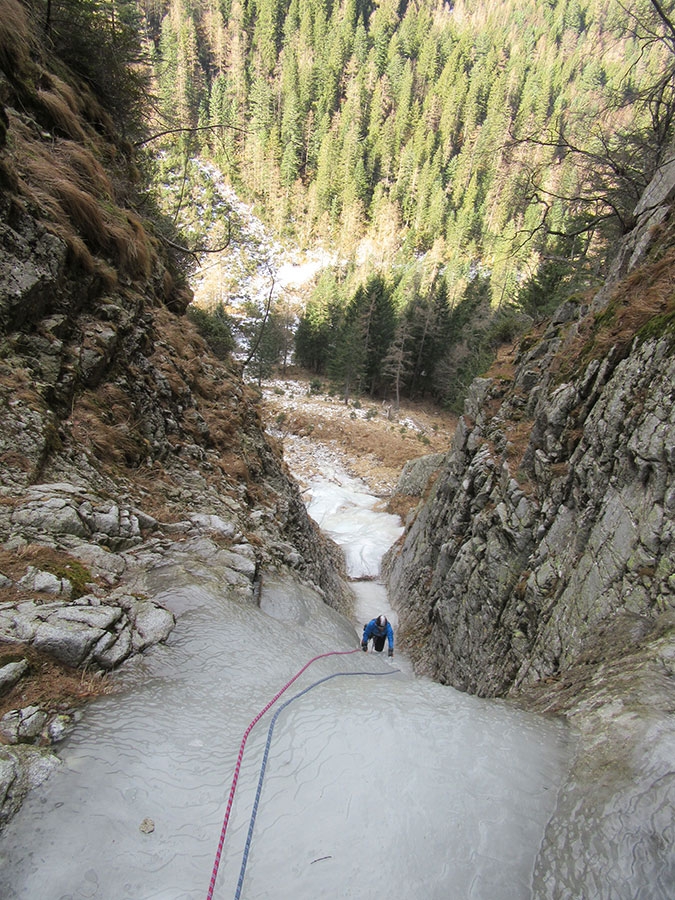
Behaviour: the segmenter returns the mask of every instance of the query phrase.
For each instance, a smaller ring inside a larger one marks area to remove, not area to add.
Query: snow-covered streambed
[[[391,900],[523,900],[530,897],[533,865],[572,751],[564,726],[413,677],[398,654],[392,666],[377,654],[360,652],[318,660],[298,679],[284,700],[330,675],[337,675],[298,697],[278,715],[243,880],[237,894],[247,833],[272,710],[255,726],[248,740],[213,897],[273,900],[387,896]],[[169,641],[123,672],[124,691],[98,701],[60,750],[63,765],[25,804],[0,839],[0,897],[47,900],[194,900],[206,898],[240,741],[249,723],[289,679],[317,654],[357,648],[363,621],[388,608],[381,585],[362,581],[354,623],[341,618],[306,588],[278,577],[265,579],[260,609],[226,600],[216,572],[177,570],[163,572],[164,600],[180,619]],[[311,483],[310,510],[325,530],[346,546],[351,575],[373,574],[382,552],[396,538],[401,523],[374,508],[360,484],[331,471],[330,478]]]

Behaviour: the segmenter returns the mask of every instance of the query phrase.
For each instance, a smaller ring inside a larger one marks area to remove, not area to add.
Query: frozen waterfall
[[[572,751],[564,725],[524,713],[503,703],[478,699],[414,676],[398,653],[392,666],[377,654],[357,653],[318,660],[300,678],[288,697],[332,674],[345,673],[315,686],[284,709],[276,724],[241,893],[246,900],[310,900],[343,897],[365,900],[383,894],[394,900],[528,900],[535,859]],[[0,838],[0,896],[6,900],[80,900],[195,900],[206,897],[238,749],[249,722],[296,672],[318,653],[356,648],[365,619],[388,609],[383,587],[375,581],[360,582],[354,623],[341,618],[304,585],[280,577],[265,579],[260,608],[226,600],[216,577],[195,583],[178,576],[161,598],[179,619],[167,645],[157,647],[119,674],[124,690],[92,704],[77,731],[61,745],[62,767],[34,792]],[[362,485],[334,472],[308,486],[309,510],[323,528],[345,547],[351,576],[376,575],[382,553],[399,534],[400,522],[375,508]],[[214,892],[217,899],[234,898],[271,711],[254,727],[247,745]]]

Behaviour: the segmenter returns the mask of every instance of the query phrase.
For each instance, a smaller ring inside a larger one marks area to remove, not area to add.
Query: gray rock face
[[[443,453],[436,453],[408,461],[404,466],[396,487],[396,493],[409,496],[421,497],[426,488],[430,479],[441,467],[444,457]]]
[[[0,745],[0,827],[4,826],[18,810],[28,792],[46,780],[54,769],[60,765],[60,761],[52,754],[45,750],[25,747],[18,748]]]
[[[54,236],[36,227],[27,216],[23,221],[21,230],[14,230],[3,224],[0,233],[1,242],[6,246],[0,248],[0,323],[5,327],[9,324],[20,326],[30,317],[38,315],[47,308],[49,295],[54,291],[64,267],[67,253],[67,246]]]
[[[29,490],[25,501],[14,509],[10,523],[26,535],[37,534],[67,535],[85,540],[93,539],[99,544],[115,549],[131,546],[141,541],[141,533],[138,515],[134,511],[103,500],[70,483],[33,485]]]
[[[392,602],[399,614],[399,641],[411,654],[417,671],[482,696],[508,696],[534,709],[566,715],[579,732],[579,753],[545,838],[535,872],[534,898],[638,896],[647,884],[650,897],[667,898],[673,890],[672,843],[668,838],[673,801],[675,610],[675,362],[671,332],[654,327],[589,363],[585,370],[561,380],[551,363],[571,345],[587,312],[598,317],[611,298],[611,287],[644,257],[655,221],[663,221],[675,184],[672,165],[642,204],[638,227],[623,246],[609,284],[587,307],[570,303],[560,310],[536,345],[521,349],[513,381],[481,379],[473,384],[451,446],[429,498],[383,564]],[[587,834],[593,834],[592,854],[574,852]]]
[[[48,715],[37,706],[30,706],[25,708],[11,711],[0,720],[0,735],[11,743],[18,743],[22,741],[31,741],[37,738],[41,733],[48,720]]]
[[[114,659],[116,665],[127,657],[133,649],[139,652],[152,644],[165,640],[175,623],[172,615],[148,601],[139,601],[131,597],[118,598],[119,605],[102,604],[99,598],[91,596],[82,598],[74,603],[53,602],[49,603],[31,601],[0,606],[0,640],[8,644],[17,643],[28,644],[67,665],[75,667],[94,661],[105,668],[113,667],[103,664],[102,660]],[[119,642],[120,646],[113,652],[111,647]],[[119,647],[124,647],[126,651],[123,655]]]
[[[598,316],[626,269],[626,253],[630,252],[632,268],[645,259],[651,243],[642,243],[637,257],[635,248],[646,228],[654,242],[653,217],[667,214],[675,191],[675,162],[664,165],[636,208],[637,229],[625,239],[607,284],[588,306],[569,302],[559,309],[539,341],[521,349],[513,381],[475,380],[450,449],[428,501],[410,526],[400,549],[394,548],[384,565],[390,589],[419,667],[441,680],[483,695],[513,693],[566,671],[593,645],[598,632],[626,614],[640,617],[653,629],[660,614],[675,607],[673,519],[675,508],[675,364],[670,333],[659,337],[656,328],[619,352],[616,346],[589,363],[584,371],[563,380],[554,375],[553,362],[572,346],[586,314]]]
[[[645,638],[645,620],[625,615],[606,639],[623,648],[621,658],[598,667],[587,664],[525,696],[542,712],[566,710],[568,718],[578,735],[578,751],[566,784],[558,797],[557,808],[547,827],[535,868],[532,895],[537,900],[552,900],[563,896],[607,898],[647,896],[666,900],[671,896],[675,871],[672,844],[667,837],[671,829],[675,787],[671,764],[675,750],[675,722],[672,714],[674,661],[672,633],[675,616],[667,614],[652,638]],[[573,852],[579,846],[592,847],[592,852]]]
[[[663,163],[644,192],[634,211],[637,222],[635,229],[628,235],[619,248],[608,279],[612,283],[632,270],[642,260],[652,241],[654,230],[666,219],[670,205],[675,195],[675,158],[671,158]],[[595,303],[600,307],[606,292],[602,290]]]
[[[0,695],[11,689],[23,676],[28,671],[29,665],[26,659],[20,661],[8,663],[0,667]]]
[[[675,363],[667,340],[642,343],[610,373],[601,371],[583,387],[563,384],[538,404],[523,466],[513,473],[507,458],[492,451],[494,422],[463,420],[432,495],[409,530],[402,550],[385,563],[391,588],[407,628],[431,627],[424,648],[427,670],[440,679],[481,694],[494,695],[535,683],[569,668],[592,643],[597,629],[619,614],[630,613],[654,622],[659,613],[675,606],[672,578],[675,565],[673,534],[675,415],[670,399],[675,381]],[[578,418],[581,404],[587,407],[583,419]]]
[[[5,576],[3,586],[7,593],[16,588],[22,598],[0,604],[0,644],[18,648],[27,647],[71,667],[110,671],[168,638],[181,614],[181,595],[188,596],[194,583],[217,581],[224,602],[259,603],[261,565],[280,574],[306,564],[294,545],[281,540],[276,515],[253,516],[265,538],[252,543],[242,533],[238,517],[190,512],[182,522],[165,527],[137,509],[130,513],[122,504],[110,504],[94,493],[65,481],[33,486],[11,517],[12,538],[4,546],[25,546],[39,538],[53,550],[82,561],[91,571],[91,592],[74,599],[71,582],[31,564],[15,584]],[[73,713],[52,712],[34,705],[9,710],[0,720],[0,738],[14,749],[0,756],[0,826],[14,814],[26,792],[37,782],[31,773],[35,766],[35,745],[57,744],[77,723]],[[26,659],[0,666],[0,693],[10,691],[30,670]],[[327,597],[318,584],[304,587],[315,603],[324,603]],[[144,542],[132,523],[140,521],[153,532]],[[347,595],[344,584],[331,600],[339,605]],[[304,540],[310,543],[318,538],[310,524]],[[164,605],[163,597],[170,597],[175,611]],[[295,552],[298,563],[287,562]],[[290,503],[284,513],[292,515]]]

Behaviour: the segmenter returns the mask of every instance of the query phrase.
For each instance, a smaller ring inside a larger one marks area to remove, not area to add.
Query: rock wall
[[[671,204],[675,179],[672,165],[666,166],[638,206],[638,226],[621,247],[609,281],[595,297],[563,306],[542,334],[522,340],[509,369],[503,358],[494,377],[477,380],[473,385],[451,447],[430,492],[384,564],[391,600],[399,615],[399,644],[409,652],[417,671],[469,692],[506,697],[537,712],[566,716],[576,739],[576,755],[543,839],[533,875],[532,900],[578,897],[669,900],[675,883],[672,825],[675,785],[672,762],[675,757],[675,473],[675,378],[672,275],[675,259]]]
[[[516,353],[512,374],[475,381],[450,450],[430,496],[384,564],[393,602],[401,615],[401,635],[419,669],[444,682],[486,696],[511,694],[566,671],[615,627],[625,636],[624,620],[631,621],[635,641],[646,637],[675,606],[673,515],[675,511],[675,414],[673,410],[675,371],[669,303],[671,230],[667,226],[674,180],[672,165],[640,204],[644,213],[620,254],[609,282],[595,298],[562,306],[541,337],[524,339]]]
[[[0,60],[13,63],[0,72],[0,585],[0,827],[16,812],[26,792],[59,763],[50,750],[78,721],[77,707],[90,697],[114,687],[110,672],[169,635],[177,620],[157,599],[166,588],[167,573],[182,573],[177,589],[200,577],[217,580],[225,603],[258,604],[266,577],[292,585],[344,612],[352,599],[341,553],[312,523],[278,449],[266,436],[254,396],[234,364],[217,359],[184,315],[191,295],[166,244],[156,237],[154,224],[138,219],[133,154],[88,90],[60,66],[58,78],[50,72],[22,4],[1,0],[15,28],[0,29]]]

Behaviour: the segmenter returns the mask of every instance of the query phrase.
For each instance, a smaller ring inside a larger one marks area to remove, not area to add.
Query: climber
[[[380,652],[384,649],[385,637],[389,642],[388,656],[393,658],[394,652],[394,635],[392,627],[385,615],[380,615],[375,619],[371,620],[364,628],[361,647],[364,652],[367,652],[369,639],[373,639],[373,647],[375,651]]]

